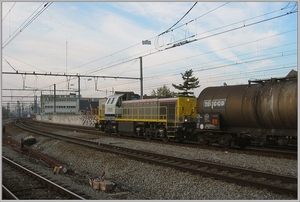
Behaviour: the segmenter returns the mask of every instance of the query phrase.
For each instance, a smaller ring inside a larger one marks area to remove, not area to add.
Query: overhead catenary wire
[[[51,2],[49,2],[45,4],[44,3],[36,10],[34,12],[18,29],[12,34],[12,36],[7,39],[2,45],[2,49],[3,49],[12,41],[23,31],[40,15],[42,13],[53,3]],[[38,11],[31,19],[30,17],[39,9],[40,9],[41,6],[43,6],[40,11]]]
[[[191,8],[180,18],[177,22],[165,31],[162,33],[157,36],[159,36],[168,32],[182,20],[194,7],[197,3],[196,1]]]
[[[293,64],[289,65],[282,65],[275,68],[273,67],[269,69],[260,70],[254,71],[244,71],[236,73],[237,72],[230,72],[227,74],[218,79],[214,79],[213,76],[216,76],[215,75],[204,77],[199,77],[200,80],[202,84],[205,83],[207,84],[220,85],[215,83],[217,82],[221,82],[239,79],[249,79],[249,77],[253,76],[257,78],[257,73],[262,73],[259,75],[263,75],[264,78],[270,75],[271,75],[273,78],[275,73],[284,75],[280,77],[284,77],[287,70],[294,69],[292,68],[297,68],[297,64]],[[152,90],[155,88],[161,87],[163,85],[171,85],[172,81],[171,83],[166,83],[167,78],[168,80],[168,76],[165,76],[164,77],[164,81],[160,80],[154,84],[146,84],[144,90]],[[128,82],[120,84],[121,85],[129,85],[134,84],[134,86],[130,88],[131,90],[136,91],[134,90],[139,90],[138,85],[136,85],[137,82],[132,81],[128,81]],[[144,81],[146,83],[152,79],[148,79]],[[103,86],[104,90],[107,86]],[[115,88],[116,90],[118,85],[116,85]],[[173,78],[173,76],[169,76],[170,78]],[[258,78],[262,78],[261,76]]]
[[[183,24],[176,27],[175,26],[179,23],[179,21],[176,23],[171,27],[167,30],[160,34],[158,36],[168,33],[169,31],[173,31],[192,22],[210,13],[211,13],[216,10],[230,3],[231,2],[227,2],[223,4],[205,13],[200,16],[189,21]],[[175,27],[174,29],[171,28]],[[195,6],[195,5],[196,4],[192,5]]]
[[[155,79],[160,81],[162,82],[154,82],[158,85],[162,84],[161,83],[165,84],[166,78],[175,76],[175,74],[171,73],[167,74],[161,75],[158,76],[155,76]],[[222,69],[228,69],[228,67],[235,66],[239,64],[231,63],[233,64],[222,65],[224,66],[219,65],[219,66],[210,67],[209,69],[205,69],[205,70]],[[272,57],[266,57],[266,58],[258,60],[259,59],[253,60],[249,60],[241,62],[241,64],[243,63],[247,64],[259,62],[263,61],[267,61]],[[277,67],[272,65],[271,67],[259,70],[262,72],[268,72],[274,68]],[[295,63],[289,63],[291,64],[279,65],[281,66],[285,66],[284,71],[288,66],[286,65],[289,65],[289,67],[297,67],[297,64]],[[120,85],[123,86],[127,84],[134,83],[134,81],[129,81],[127,82],[123,82],[119,84]],[[146,82],[149,80],[153,80],[153,76],[148,76],[143,80]],[[296,55],[296,51],[294,54],[286,55],[283,57],[290,57]],[[229,75],[236,73],[236,71],[232,71],[234,72],[229,72]],[[241,74],[247,73],[247,71],[243,71]],[[101,86],[104,88],[107,86],[105,85]],[[276,57],[279,58],[283,58],[280,56]],[[208,75],[206,74],[199,74],[202,75]],[[216,73],[219,75],[220,73],[221,72]],[[163,80],[159,78],[164,78]],[[116,87],[119,85],[116,85],[114,86]],[[206,78],[210,77],[212,76],[209,76]],[[199,77],[202,78],[204,77]],[[275,58],[274,56],[273,58]],[[109,84],[108,85],[109,87]]]
[[[222,48],[215,50],[213,50],[199,54],[194,55],[187,57],[178,59],[168,62],[166,62],[155,65],[144,67],[146,68],[150,68],[150,69],[156,66],[164,65],[166,64],[180,61],[190,59],[197,57],[206,55],[219,52],[222,51],[234,48],[246,45],[253,43],[255,43],[259,41],[262,41],[268,39],[285,34],[292,32],[297,31],[297,29],[292,29],[294,30],[291,30],[279,33],[269,36],[266,37],[253,40],[242,43],[237,44],[235,45]],[[268,49],[273,49],[274,48],[270,48]],[[266,50],[268,50],[267,49],[263,49]],[[297,42],[293,43],[294,44]],[[290,44],[292,44],[291,42]],[[281,47],[280,45],[279,47]]]
[[[123,59],[115,62],[114,63],[113,65],[112,63],[110,64],[105,65],[101,67],[104,67],[99,70],[101,71],[109,68],[112,67],[113,67],[119,64],[116,63],[122,64],[123,63],[132,61],[132,59],[126,60],[128,58]],[[88,63],[86,63],[82,65],[75,67],[74,68],[80,67],[91,63],[99,60],[102,59],[101,57],[100,59],[98,59]],[[134,45],[117,52],[116,53],[126,50],[137,45],[140,45],[140,43]],[[224,4],[223,4],[220,6],[208,12],[209,13],[227,4],[228,2]],[[92,72],[86,72],[89,73],[94,73],[98,71],[89,70]],[[204,14],[202,15],[195,19],[198,19],[204,15],[206,14]],[[155,53],[151,53],[147,54],[150,55],[158,52],[153,52]],[[140,57],[140,55],[136,57],[136,58]],[[103,58],[108,57],[108,56],[107,56],[103,57]],[[244,21],[248,20],[250,19],[247,19]],[[108,65],[108,67],[106,68],[107,65]],[[142,55],[145,56],[145,54]],[[266,13],[269,14],[271,13]],[[112,55],[108,55],[110,56]],[[134,57],[133,59],[135,59]],[[120,62],[121,61],[123,62]]]
[[[238,62],[233,62],[225,64],[209,65],[204,66],[199,64],[194,66],[201,66],[198,68],[193,68],[194,72],[210,71],[213,70],[225,68],[242,64],[248,64],[263,61],[267,61],[270,59],[274,59],[279,58],[289,57],[297,55],[297,50],[288,50],[290,51],[273,53],[269,54],[263,56],[265,57],[256,58],[258,57],[254,56],[252,58],[248,58],[244,60],[242,60]],[[169,70],[167,75],[165,74],[156,75],[155,77],[156,79],[165,77],[172,76],[176,73],[176,75],[178,70],[177,69],[174,73]],[[148,81],[147,80],[152,78],[154,76],[149,75],[144,77],[144,81]],[[124,85],[125,83],[129,83],[132,81],[127,81],[122,83],[119,85]],[[192,68],[192,66],[187,67],[190,68]]]
[[[15,2],[9,10],[7,14],[6,14],[2,20],[3,22],[5,19],[11,11],[17,2]]]
[[[202,37],[194,39],[189,40],[183,39],[176,41],[176,43],[170,44],[166,44],[171,46],[164,48],[167,49],[168,49],[183,45],[197,41],[205,39],[212,37],[229,32],[233,31],[247,27],[261,23],[278,18],[283,17],[287,15],[296,13],[298,11],[292,11],[294,12],[289,12],[284,14],[269,18],[254,22],[253,23],[245,24],[245,21],[241,21],[237,23],[233,23],[235,24],[239,24],[238,23],[244,22],[244,24],[238,26],[230,29],[224,30],[226,31],[221,31],[217,33]],[[196,37],[196,35],[194,35],[190,38]],[[206,32],[209,33],[210,31]]]
[[[197,41],[206,39],[212,37],[226,33],[251,26],[261,23],[276,19],[277,18],[283,17],[297,12],[295,10],[294,12],[290,12],[279,15],[262,20],[257,21],[252,23],[242,25],[229,29],[222,31],[209,35],[205,36],[200,38],[192,39],[189,41],[186,40],[178,41],[172,45],[173,44],[167,44],[170,45],[162,50],[154,50],[154,52],[151,52],[147,54],[141,55],[137,57],[132,58],[130,57],[129,56],[127,60],[120,60],[118,61],[114,64],[106,66],[97,67],[96,70],[90,70],[88,73],[90,74],[98,72],[100,68],[100,70],[106,69],[122,64],[126,62],[130,62],[131,61],[139,58],[140,57],[145,57],[151,55],[153,55],[162,51],[167,50],[171,48],[174,48],[178,46],[184,45],[188,43],[196,42]],[[237,23],[232,23],[235,24]]]
[[[2,55],[3,58],[10,67],[17,72],[19,72],[5,59]]]
[[[179,21],[176,23],[170,28],[157,36],[155,40],[155,46],[158,50],[159,46],[158,45],[159,39],[161,36],[171,31],[173,32],[175,30],[196,20],[208,14],[213,12],[214,11],[224,6],[230,2],[228,2],[226,3],[221,5],[209,11],[194,19],[189,21],[189,22],[183,24],[173,29],[172,28],[177,24],[178,24]],[[195,3],[193,6],[188,12],[196,5]],[[181,22],[182,17],[180,20]],[[185,14],[184,18],[186,16]],[[174,40],[175,42],[175,39]]]
[[[111,54],[100,58],[89,62],[83,64],[72,68],[70,69],[73,69],[87,65],[103,59],[111,56],[121,52],[125,50],[127,50],[134,47],[141,44],[139,43],[141,42],[138,43],[123,49],[119,51],[115,52]],[[170,29],[181,21],[192,9],[197,3],[196,1],[193,6],[189,9],[185,15],[171,27],[168,29]],[[155,38],[158,36],[154,36],[156,37],[153,37],[147,40],[150,40]]]
[[[138,44],[135,44],[119,51],[115,52],[111,54],[95,60],[91,61],[75,67],[71,68],[72,69],[73,69],[87,65],[103,59],[106,58],[110,57],[111,56],[121,52],[125,50],[127,50],[134,47],[138,45],[140,45],[140,43],[136,43]],[[196,1],[194,4],[189,10],[178,22],[174,24],[171,28],[174,26],[179,22],[180,22],[180,20],[184,18],[197,3]],[[153,37],[148,39],[149,40],[156,38],[157,36]]]
[[[139,42],[139,44],[140,44],[140,43]],[[114,66],[115,66],[115,65],[114,64]],[[105,67],[105,66],[104,65],[104,67]]]
[[[202,56],[210,54],[214,54],[218,52],[224,50],[232,48],[230,47],[225,47],[227,48],[218,49],[220,50],[211,51],[200,54],[185,58],[183,58],[173,61],[162,63],[150,66],[145,67],[144,70],[151,69],[152,69],[155,67],[164,65],[168,64],[185,60],[190,59],[196,57]],[[252,55],[258,51],[251,51],[253,52],[243,53],[245,54],[236,55],[232,57],[224,58],[222,58],[218,60],[211,61],[204,63],[199,63],[187,66],[189,67],[187,68],[192,68],[195,66],[199,66],[203,67],[203,65],[213,63],[219,62],[223,63],[224,61],[234,59],[237,57],[237,58],[241,58],[242,56],[251,55]],[[277,46],[273,47],[259,50],[259,52],[266,51],[274,49],[282,48],[286,46],[296,45],[297,43],[298,42],[294,42],[279,46]],[[170,72],[169,68],[165,70],[162,70],[153,74],[155,74],[159,73],[161,75],[162,72]],[[235,47],[248,44],[249,43],[245,43],[235,46],[233,46],[231,47]],[[254,59],[255,58],[261,57],[264,55],[255,55]],[[296,51],[294,50],[290,50],[289,51],[285,51],[285,52]],[[278,52],[276,53],[272,53],[275,54],[281,53],[283,52]],[[268,38],[270,37],[265,37]],[[259,40],[254,40],[257,41]]]

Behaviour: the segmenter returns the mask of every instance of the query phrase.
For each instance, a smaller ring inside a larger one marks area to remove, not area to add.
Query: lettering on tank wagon
[[[217,109],[226,109],[226,99],[215,99],[211,100],[204,100],[203,103],[203,108],[204,110]]]

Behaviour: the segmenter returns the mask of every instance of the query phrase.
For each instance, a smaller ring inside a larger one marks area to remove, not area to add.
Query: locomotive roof
[[[120,97],[124,95],[124,93],[122,94],[114,94],[107,97],[108,98],[116,98]]]
[[[138,100],[133,100],[123,101],[124,104],[135,103],[144,103],[159,102],[164,102],[171,101],[175,101],[179,98],[176,97],[174,98],[159,98],[161,99],[157,98],[148,99]]]

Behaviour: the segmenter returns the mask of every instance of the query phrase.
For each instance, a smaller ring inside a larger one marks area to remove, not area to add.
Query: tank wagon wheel
[[[207,138],[207,134],[205,133],[203,134],[198,135],[198,143],[201,145],[208,145],[209,143],[208,139]]]
[[[230,134],[226,134],[220,138],[219,141],[218,140],[220,146],[227,149],[231,147],[231,143],[232,137]]]

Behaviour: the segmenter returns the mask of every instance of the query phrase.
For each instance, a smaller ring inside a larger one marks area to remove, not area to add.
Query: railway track
[[[242,153],[250,155],[257,155],[271,157],[280,158],[291,159],[295,160],[298,159],[297,151],[285,150],[263,148],[251,147],[247,147],[246,149],[242,150],[239,148],[232,148],[229,150],[233,153]],[[49,127],[49,125],[53,126],[57,129],[59,128],[65,130],[74,131],[92,134],[97,135],[101,134],[102,135],[106,135],[111,137],[111,135],[105,133],[90,127],[82,126],[73,126],[61,124],[46,123],[33,121],[27,121],[23,124],[29,125],[35,128],[43,128],[44,130]],[[189,147],[196,148],[200,148],[209,150],[226,151],[227,149],[222,148],[218,146],[210,145],[212,146],[199,145],[198,143],[192,142],[180,142],[182,143],[175,142],[169,141],[171,142],[164,142],[160,140],[155,140],[154,138],[155,143],[169,145],[174,146],[183,145]],[[117,138],[122,139],[132,139],[142,141],[149,141],[143,138],[127,136],[120,136]]]
[[[193,160],[175,157],[137,150],[117,146],[109,144],[101,144],[88,140],[67,136],[59,135],[47,132],[37,131],[34,129],[26,127],[23,124],[21,127],[31,132],[65,141],[71,143],[101,151],[125,156],[137,160],[158,165],[171,167],[180,170],[189,172],[207,177],[212,177],[212,178],[242,185],[255,187],[261,189],[266,189],[278,193],[291,195],[297,198],[297,178],[286,176],[273,174],[235,167],[222,165],[219,164]]]
[[[37,172],[32,170],[24,167],[3,156],[2,157],[2,170],[3,180],[2,189],[5,199],[23,200],[36,199],[42,200],[47,199],[55,199],[62,200],[71,199],[84,200],[86,199],[61,186],[35,173]]]

